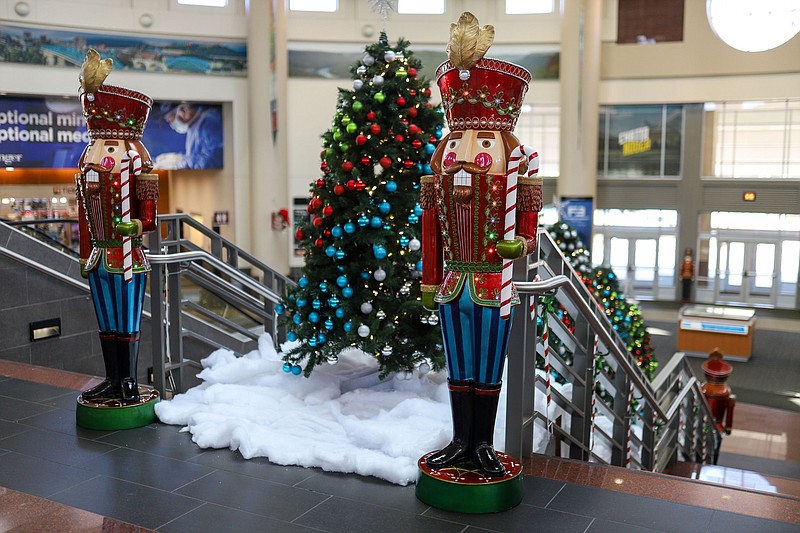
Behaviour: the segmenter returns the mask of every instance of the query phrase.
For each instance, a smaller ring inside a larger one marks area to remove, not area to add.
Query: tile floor
[[[231,450],[202,450],[176,427],[157,423],[142,428],[113,432],[85,430],[74,425],[76,391],[86,387],[90,377],[0,362],[0,488],[0,531],[195,532],[215,531],[442,532],[502,531],[595,532],[645,532],[649,531],[704,532],[756,531],[793,532],[800,530],[800,499],[700,483],[669,476],[636,472],[538,456],[526,461],[525,494],[523,504],[510,511],[494,515],[473,515],[442,512],[416,500],[413,486],[401,487],[372,478],[324,472],[318,469],[276,466],[263,459],[245,460]]]

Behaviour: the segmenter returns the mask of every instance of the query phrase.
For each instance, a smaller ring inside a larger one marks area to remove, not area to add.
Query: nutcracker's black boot
[[[436,469],[448,466],[469,458],[472,427],[472,381],[448,380],[453,424],[453,440],[445,447],[427,458],[426,463],[429,468]]]
[[[117,358],[117,352],[116,335],[112,332],[101,332],[99,335],[105,368],[106,376],[102,382],[95,386],[83,392],[81,396],[86,400],[91,400],[103,397],[119,398],[121,394],[120,386],[119,369]]]
[[[475,383],[473,390],[473,435],[474,441],[473,461],[488,477],[496,477],[503,476],[506,472],[505,468],[497,456],[493,447],[493,436],[499,399],[502,383],[492,384],[485,384]]]
[[[140,339],[140,334],[138,332],[130,334],[120,334],[117,336],[118,346],[118,359],[120,367],[120,384],[122,392],[122,400],[128,402],[139,402],[140,398],[137,380],[138,352]]]

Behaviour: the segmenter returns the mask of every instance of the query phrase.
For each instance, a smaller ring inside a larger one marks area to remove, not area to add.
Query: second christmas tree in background
[[[378,358],[382,377],[393,371],[409,371],[420,365],[439,370],[444,364],[438,316],[421,307],[419,277],[421,273],[419,185],[421,175],[431,173],[428,163],[442,132],[442,113],[430,104],[429,82],[420,76],[421,63],[408,48],[409,42],[401,39],[392,47],[383,32],[378,43],[367,46],[361,60],[352,67],[352,90],[340,89],[332,126],[323,136],[321,176],[312,183],[307,220],[297,223],[296,238],[305,250],[305,265],[297,286],[290,290],[279,309],[290,340],[300,342],[284,356],[284,370],[309,375],[318,363],[335,363],[341,350],[354,347]]]

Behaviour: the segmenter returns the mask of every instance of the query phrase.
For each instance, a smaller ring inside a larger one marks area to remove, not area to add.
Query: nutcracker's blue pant
[[[500,319],[500,308],[483,306],[475,303],[470,298],[468,289],[465,288],[459,298],[451,302],[439,305],[439,310],[448,369],[448,375],[451,380],[472,380],[479,383],[495,384],[501,381],[505,360],[511,324],[513,316],[506,320]]]
[[[132,280],[126,283],[122,274],[108,272],[104,267],[101,260],[97,268],[89,272],[89,280],[92,298],[97,316],[100,331],[130,334],[138,332],[140,328],[143,303],[144,299],[147,273],[135,273]]]

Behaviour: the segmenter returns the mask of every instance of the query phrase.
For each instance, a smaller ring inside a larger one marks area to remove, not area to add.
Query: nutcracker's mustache
[[[481,174],[485,174],[491,165],[483,167],[475,163],[463,162],[459,162],[448,166],[444,167],[444,173],[448,175],[452,175],[457,173],[462,170],[474,175]]]
[[[85,173],[91,170],[93,170],[99,173],[105,173],[109,172],[114,168],[113,165],[106,167],[101,164],[103,163],[85,163],[83,166],[82,171]]]

